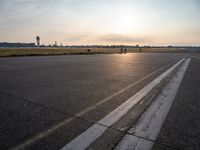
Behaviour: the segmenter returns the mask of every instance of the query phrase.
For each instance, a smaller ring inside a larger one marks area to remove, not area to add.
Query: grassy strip
[[[4,49],[0,49],[0,57],[4,57],[19,56],[36,56],[61,55],[66,55],[91,54],[110,54],[119,53],[121,49],[117,48],[90,48],[92,49],[86,48],[6,48]],[[142,52],[186,52],[186,50],[185,49],[175,48],[142,48]],[[129,48],[127,49],[128,51],[126,52],[139,52],[139,48]]]

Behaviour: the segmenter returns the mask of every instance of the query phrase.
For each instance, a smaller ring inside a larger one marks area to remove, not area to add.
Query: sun
[[[127,34],[131,32],[134,28],[134,22],[132,17],[127,15],[122,15],[124,16],[119,16],[119,18],[117,22],[117,26],[116,24],[117,28],[117,32],[121,34]]]

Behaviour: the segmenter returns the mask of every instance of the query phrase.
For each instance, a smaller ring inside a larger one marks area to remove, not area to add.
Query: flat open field
[[[120,48],[0,48],[0,57],[19,56],[31,56],[56,55],[62,55],[79,54],[107,54],[120,53]],[[142,52],[185,52],[190,51],[189,49],[181,48],[142,48]],[[127,52],[130,53],[132,53],[139,52],[139,48],[127,48]],[[88,51],[89,49],[89,53]]]

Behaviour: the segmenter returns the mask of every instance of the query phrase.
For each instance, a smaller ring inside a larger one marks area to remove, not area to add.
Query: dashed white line
[[[95,124],[93,125],[85,131],[75,138],[69,143],[60,150],[81,150],[85,149],[98,138],[108,129],[108,127],[112,125],[116,122],[124,115],[136,104],[145,96],[157,85],[159,84],[161,80],[162,80],[169,74],[181,63],[186,59],[184,58],[182,59],[170,68],[155,79],[146,86],[145,87],[130,98],[114,110],[99,121]],[[105,126],[101,126],[100,124],[104,125]]]

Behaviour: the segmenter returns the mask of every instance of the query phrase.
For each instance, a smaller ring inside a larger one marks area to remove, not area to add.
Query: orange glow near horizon
[[[143,0],[125,0],[111,0],[107,1],[93,0],[63,0],[57,1],[49,0],[49,2],[36,0],[16,0],[10,1],[2,0],[0,3],[1,7],[0,20],[0,42],[36,42],[35,38],[38,34],[41,38],[41,43],[46,45],[55,43],[55,40],[64,45],[115,45],[134,45],[138,44],[143,45],[200,45],[200,4],[199,0],[178,0],[174,1],[162,0],[155,1]]]

